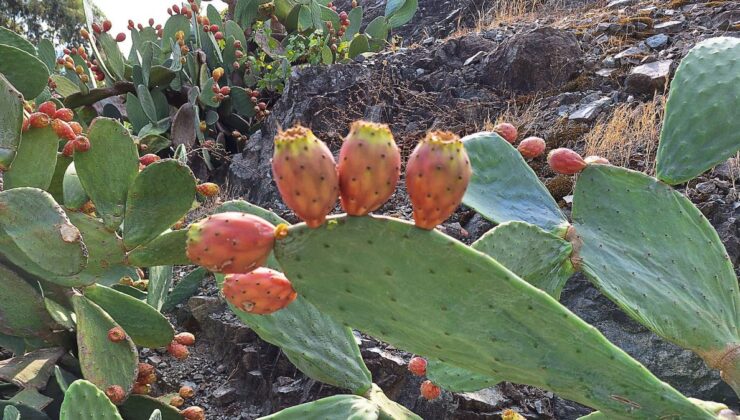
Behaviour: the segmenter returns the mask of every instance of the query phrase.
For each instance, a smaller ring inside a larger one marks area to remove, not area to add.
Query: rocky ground
[[[518,3],[514,2],[421,0],[419,15],[399,33],[406,39],[392,51],[340,65],[297,69],[264,128],[250,138],[242,153],[235,155],[224,179],[228,198],[242,198],[273,210],[292,221],[297,220],[282,203],[270,175],[269,161],[276,132],[297,122],[307,125],[337,152],[351,121],[361,118],[390,124],[405,157],[428,129],[448,129],[463,135],[486,129],[501,118],[520,126],[520,138],[535,134],[545,139],[549,148],[564,146],[586,153],[606,156],[614,163],[651,173],[666,87],[681,57],[697,42],[716,35],[740,36],[740,6],[737,2],[645,1]],[[229,313],[211,282],[206,282],[200,294],[181,306],[174,315],[179,326],[197,333],[200,340],[188,362],[172,362],[153,353],[143,355],[160,364],[162,391],[186,382],[198,388],[196,403],[208,408],[209,418],[249,419],[341,391],[303,377],[276,348],[265,343]],[[429,403],[418,397],[419,380],[406,372],[405,364],[411,356],[364,336],[356,336],[375,381],[393,398],[427,419],[496,419],[504,408],[512,408],[533,419],[574,419],[590,410],[535,388],[505,383],[477,393],[457,394],[444,393],[440,400]],[[661,378],[689,396],[740,406],[733,392],[693,354],[666,342],[631,320],[579,275],[569,281],[561,301]],[[731,160],[682,188],[716,227],[736,267],[740,256],[740,226],[737,221],[738,198],[734,183],[740,178],[737,161]],[[494,226],[464,207],[439,229],[469,243]],[[539,158],[532,165],[568,213],[573,179],[556,177]],[[402,183],[382,213],[410,219],[411,211]],[[381,14],[383,1],[365,1],[369,14]]]

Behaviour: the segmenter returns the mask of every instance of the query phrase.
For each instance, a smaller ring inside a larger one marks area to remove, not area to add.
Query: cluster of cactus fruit
[[[428,399],[438,398],[442,391],[473,391],[507,380],[537,386],[599,410],[587,418],[737,418],[726,406],[687,398],[659,380],[557,301],[567,277],[579,270],[631,316],[666,339],[697,353],[735,389],[740,391],[740,362],[736,355],[739,287],[716,232],[686,198],[663,183],[682,183],[737,152],[738,121],[731,116],[740,75],[736,62],[740,41],[721,37],[700,43],[681,64],[673,82],[658,155],[658,180],[566,149],[551,150],[547,160],[555,172],[579,175],[570,223],[525,161],[542,155],[547,147],[539,137],[523,139],[515,150],[516,128],[508,124],[461,139],[449,132],[430,132],[415,148],[406,165],[405,180],[415,223],[373,215],[392,196],[401,177],[401,156],[388,126],[363,122],[353,124],[336,161],[327,146],[305,127],[293,127],[276,137],[272,173],[285,202],[305,223],[291,226],[273,213],[241,201],[223,203],[212,215],[184,230],[183,217],[201,199],[218,195],[217,184],[198,184],[185,164],[199,142],[204,163],[216,147],[207,136],[241,138],[252,129],[247,118],[266,117],[267,106],[246,86],[245,28],[265,26],[327,31],[326,48],[349,36],[352,52],[374,47],[389,31],[414,13],[416,1],[389,1],[386,15],[359,34],[360,6],[343,16],[323,1],[236,1],[233,20],[225,20],[209,6],[204,17],[198,0],[172,7],[172,16],[162,27],[128,24],[134,47],[125,61],[107,23],[88,22],[91,58],[83,47],[69,48],[58,64],[48,41],[36,47],[6,30],[0,31],[0,109],[0,164],[4,184],[0,207],[0,345],[15,352],[12,362],[1,366],[0,408],[7,414],[40,419],[51,398],[61,398],[60,419],[205,418],[201,407],[183,407],[193,389],[157,398],[146,395],[157,378],[152,366],[138,361],[136,346],[161,349],[176,358],[186,358],[195,337],[176,333],[161,311],[187,296],[207,271],[198,269],[172,289],[171,266],[193,262],[217,273],[216,279],[235,314],[265,340],[278,346],[305,375],[352,392],[288,409],[267,418],[419,418],[383,395],[361,358],[351,326],[417,355],[408,368],[415,374],[427,376],[419,392]],[[435,230],[462,202],[499,225],[469,247]],[[89,105],[121,93],[126,95],[126,127],[119,109],[104,106],[100,117]],[[61,389],[52,397],[40,393],[51,378]],[[30,381],[12,366],[37,365]],[[176,115],[170,118],[172,92],[180,92]],[[338,199],[347,215],[329,216]],[[717,124],[700,124],[710,111]],[[713,105],[696,110],[696,98]],[[655,213],[665,220],[656,227]],[[503,418],[520,419],[514,411]]]

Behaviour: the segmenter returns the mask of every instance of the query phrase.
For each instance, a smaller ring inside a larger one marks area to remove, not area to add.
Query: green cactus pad
[[[35,336],[42,337],[51,334],[50,328],[55,324],[45,309],[43,298],[37,289],[28,283],[17,273],[4,265],[0,264],[0,333],[23,337]]]
[[[489,231],[473,244],[473,248],[490,256],[523,279],[534,286],[544,291],[558,300],[563,287],[568,279],[575,271],[570,259],[573,248],[571,244],[563,239],[526,222],[506,222]]]
[[[156,266],[149,269],[149,283],[147,296],[146,300],[147,304],[159,311],[162,307],[173,282],[173,266]]]
[[[382,217],[333,217],[321,228],[311,229],[302,224],[291,227],[288,237],[276,243],[275,253],[285,273],[301,296],[338,321],[360,329],[399,348],[461,367],[479,374],[551,390],[563,397],[607,412],[615,419],[633,417],[650,418],[673,415],[677,418],[708,419],[711,415],[696,407],[675,390],[652,375],[640,364],[610,342],[600,333],[544,292],[530,285],[492,259],[439,232],[417,229],[410,223]]]
[[[27,40],[22,36],[18,34],[11,30],[4,27],[0,27],[0,44],[12,46],[24,51],[32,55],[37,55],[36,48]]]
[[[175,308],[176,306],[197,293],[198,289],[202,283],[208,272],[205,268],[199,267],[188,274],[178,282],[167,296],[161,310],[163,312],[168,312]]]
[[[144,168],[136,178],[128,191],[123,232],[124,245],[130,250],[141,244],[149,242],[168,229],[189,211],[195,198],[196,181],[190,169],[185,165],[173,159],[166,159],[154,163]]]
[[[473,175],[463,200],[464,204],[474,209],[484,217],[496,223],[502,223],[508,221],[523,221],[549,231],[567,223],[566,219],[544,185],[515,148],[497,134],[490,132],[481,132],[462,138],[473,169]]]
[[[87,254],[78,229],[71,223],[63,211],[48,193],[34,188],[23,187],[0,192],[0,244],[5,245],[0,248],[0,253],[13,263],[25,269],[35,267],[46,272],[61,275],[72,275],[78,273],[86,266]]]
[[[9,411],[12,412],[12,410],[8,410],[8,407],[12,407],[16,409],[20,414],[20,418],[23,420],[49,420],[49,418],[46,414],[41,411],[35,409],[24,404],[16,402],[0,400],[0,413],[3,413],[3,415]],[[2,420],[6,420],[4,416]]]
[[[448,391],[455,392],[474,392],[494,386],[502,381],[497,378],[480,374],[445,363],[434,360],[428,360],[427,369],[427,377],[435,384]]]
[[[22,93],[25,98],[34,98],[40,94],[47,85],[49,74],[48,69],[44,63],[36,57],[18,48],[12,46],[0,44],[0,57],[4,57],[0,62],[0,71],[15,88]]]
[[[42,129],[31,129],[23,134],[10,170],[4,173],[4,185],[6,190],[21,187],[32,187],[46,190],[50,186],[55,170],[59,140],[50,126]]]
[[[176,40],[175,36],[178,31],[183,31],[186,39],[190,36],[190,21],[183,15],[178,14],[170,17],[166,20],[163,30],[163,35],[162,39],[163,49],[164,52],[171,52],[170,41],[171,39],[174,43]]]
[[[580,253],[583,263],[583,270],[597,287],[635,319],[668,340],[702,355],[710,365],[724,354],[726,347],[740,343],[737,330],[740,304],[740,293],[732,264],[717,233],[697,208],[685,197],[660,181],[638,172],[612,166],[594,165],[588,167],[579,177],[574,197],[573,222],[583,243]],[[661,215],[657,224],[656,215]]]
[[[280,347],[292,363],[311,378],[342,388],[351,390],[354,394],[362,394],[371,388],[372,376],[363,361],[352,331],[320,312],[316,307],[299,296],[296,300],[285,308],[270,315],[253,315],[237,309],[229,304],[233,312],[265,341]],[[269,211],[244,201],[230,201],[220,206],[215,212],[239,211],[260,216],[274,224],[287,223],[280,217]],[[267,265],[276,270],[281,270],[271,255]],[[217,285],[222,286],[224,276],[216,274]],[[324,344],[332,343],[331,347]]]
[[[92,383],[86,380],[77,380],[71,384],[64,394],[64,399],[60,411],[60,420],[122,420],[116,407],[105,394]]]
[[[75,324],[73,313],[70,309],[56,302],[55,300],[44,297],[44,303],[46,310],[55,322],[70,331],[74,330]]]
[[[56,202],[63,205],[64,204],[63,185],[64,176],[66,171],[73,159],[70,157],[63,156],[61,153],[57,153],[57,157],[54,171],[51,182],[46,191],[50,193]]]
[[[140,245],[128,253],[127,260],[129,264],[139,267],[147,267],[163,265],[188,265],[190,262],[185,253],[187,236],[187,229],[182,229],[163,233],[144,245]]]
[[[108,33],[102,33],[97,36],[101,49],[103,61],[107,70],[111,72],[111,76],[116,80],[120,80],[124,78],[125,72],[125,59],[118,46],[118,44],[112,36]]]
[[[293,420],[297,419],[308,420],[317,420],[338,419],[347,420],[376,420],[380,419],[380,410],[378,406],[367,399],[358,396],[350,395],[336,395],[334,396],[325,398],[309,403],[303,404],[285,409],[275,414],[260,418],[260,420]]]
[[[142,154],[149,153],[155,154],[171,146],[172,143],[171,140],[165,137],[157,135],[150,135],[140,139],[139,142],[140,147],[142,146],[146,146],[146,152],[142,151]]]
[[[62,185],[64,206],[69,209],[74,210],[80,209],[89,199],[89,198],[81,183],[77,174],[76,168],[74,162],[67,167],[67,168],[64,174]]]
[[[166,403],[151,397],[143,395],[131,395],[118,409],[125,420],[144,420],[149,419],[154,410],[160,410],[163,420],[182,420],[182,417],[176,408]]]
[[[138,152],[133,140],[126,129],[116,120],[98,117],[92,122],[88,134],[91,145],[90,150],[84,153],[75,154],[75,165],[80,181],[96,207],[96,212],[103,220],[106,226],[112,230],[118,228],[124,217],[124,211],[128,190],[139,172]]]
[[[104,286],[91,286],[84,289],[84,296],[99,306],[109,314],[113,320],[123,328],[137,346],[152,348],[164,347],[168,345],[174,337],[175,331],[167,319],[155,309],[143,302],[126,294]]]
[[[729,37],[709,38],[697,44],[682,60],[671,83],[656,161],[657,178],[670,184],[678,184],[689,180],[735,154],[740,148],[738,137],[740,130],[740,121],[737,117],[738,99],[740,95],[740,39]]]
[[[2,418],[1,416],[0,419],[5,420],[21,420],[21,416],[20,412],[16,407],[11,405],[8,405],[4,407]]]
[[[21,132],[23,120],[23,104],[24,98],[2,74],[0,74],[0,170],[6,170],[10,167],[21,139]]]
[[[371,389],[364,396],[377,405],[380,410],[379,415],[379,420],[422,420],[421,418],[403,406],[389,399],[383,392],[378,385],[373,384]]]
[[[153,411],[149,418],[149,420],[161,420],[163,419],[161,411],[158,409],[157,409]]]
[[[89,253],[87,266],[79,273],[73,276],[55,277],[55,282],[62,284],[86,285],[97,283],[108,285],[116,283],[123,277],[137,277],[135,268],[127,265],[124,261],[125,257],[122,240],[113,232],[109,231],[100,220],[81,213],[70,212],[69,217],[71,221],[80,231]]]
[[[110,341],[107,336],[109,330],[114,327],[119,326],[106,312],[93,302],[81,295],[76,295],[71,298],[77,318],[77,339],[80,367],[84,377],[93,383],[99,388],[104,390],[113,385],[120,385],[128,395],[131,390],[137,375],[138,363],[138,355],[133,342],[127,337],[124,341],[115,343]]]
[[[24,355],[4,360],[0,364],[0,380],[13,384],[21,388],[32,389],[41,389],[45,388],[49,379],[54,371],[55,365],[58,359],[66,353],[65,349],[58,347],[38,349]]]

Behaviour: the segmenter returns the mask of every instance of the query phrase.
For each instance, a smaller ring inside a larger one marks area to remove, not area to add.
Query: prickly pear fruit
[[[408,370],[413,374],[417,376],[425,376],[426,374],[427,363],[426,359],[419,357],[413,357],[410,361],[408,365]]]
[[[509,123],[498,123],[494,128],[494,132],[498,134],[508,142],[514,144],[516,141],[518,134],[516,127]]]
[[[106,32],[110,31],[110,30],[112,27],[112,22],[109,20],[104,20],[103,25],[103,31]]]
[[[74,151],[83,153],[89,150],[91,146],[91,144],[88,138],[84,136],[76,136],[75,140],[74,141]]]
[[[70,122],[72,121],[74,117],[74,113],[71,109],[67,108],[62,108],[58,110],[54,113],[54,118],[59,119],[66,122]]]
[[[420,387],[421,395],[426,399],[431,401],[436,399],[440,397],[441,393],[441,389],[430,381],[428,379],[422,383]]]
[[[289,280],[281,273],[267,268],[261,267],[245,274],[231,274],[226,276],[223,286],[223,293],[226,299],[237,308],[250,314],[269,314],[288,306],[297,296]]]
[[[502,420],[525,420],[527,419],[515,411],[510,409],[508,409],[503,411],[502,416]]]
[[[264,265],[273,247],[275,238],[275,226],[261,218],[250,214],[235,212],[213,214],[202,220],[189,226],[186,252],[189,259],[194,263],[202,266],[213,272],[230,273],[246,273],[259,266]]]
[[[83,130],[82,126],[77,122],[75,121],[71,121],[68,123],[73,130],[76,135],[78,135],[82,134]]]
[[[138,378],[142,379],[147,377],[155,372],[155,368],[151,364],[145,363],[139,363],[138,365],[138,369],[137,378]],[[141,381],[137,379],[140,383]]]
[[[519,144],[517,148],[523,157],[528,159],[532,159],[538,157],[545,151],[546,145],[545,141],[541,138],[537,137],[528,137]]]
[[[47,114],[40,112],[36,112],[29,115],[29,123],[30,127],[35,128],[43,128],[48,126],[51,122],[51,118]]]
[[[139,158],[139,163],[145,166],[149,166],[151,164],[160,160],[161,160],[161,158],[155,154],[145,154]]]
[[[27,132],[30,128],[30,119],[24,116],[23,118],[22,127],[22,132]]]
[[[38,107],[37,111],[45,114],[52,118],[54,117],[56,112],[57,112],[56,104],[52,101],[47,101],[38,106]]]
[[[401,159],[399,150],[387,125],[361,121],[357,121],[352,124],[350,132],[344,141],[339,156],[338,171],[340,191],[340,200],[342,207],[350,216],[363,216],[383,205],[393,193],[400,175]]]
[[[458,136],[449,132],[432,131],[416,147],[410,157],[406,169],[406,180],[407,190],[413,206],[413,213],[416,226],[420,228],[430,230],[448,218],[460,204],[470,179],[472,172],[470,162],[462,142]]]
[[[195,344],[195,336],[191,333],[185,332],[181,332],[183,333],[179,333],[174,336],[174,340],[180,344],[187,346],[191,346]]]
[[[134,383],[132,390],[133,395],[134,394],[141,395],[148,395],[151,391],[151,385],[147,384],[138,383]]]
[[[192,398],[195,394],[195,392],[192,387],[188,386],[182,386],[179,390],[179,394],[182,398],[187,399]]]
[[[547,160],[550,167],[557,173],[567,175],[575,174],[583,170],[588,165],[579,154],[572,150],[567,148],[559,148],[551,151],[548,155]]]
[[[123,402],[126,396],[125,392],[121,386],[117,385],[113,385],[106,388],[104,392],[106,396],[110,399],[112,403],[117,404]]]
[[[121,42],[125,41],[126,37],[126,34],[122,32],[116,35],[115,41],[120,43]]]
[[[205,183],[197,185],[196,190],[201,194],[206,197],[213,197],[219,194],[220,190],[219,186],[217,184],[208,182],[210,183]]]
[[[172,341],[167,348],[168,353],[175,358],[179,360],[185,360],[189,355],[189,351],[186,346],[180,344],[175,341]]]
[[[74,141],[77,135],[75,134],[73,129],[64,121],[60,119],[54,119],[50,122],[52,127],[57,136],[61,139],[69,141]]]
[[[296,126],[278,134],[274,139],[275,149],[272,162],[273,176],[284,201],[309,227],[315,228],[323,224],[327,215],[333,208],[339,194],[338,179],[335,161],[328,147],[308,129],[300,126]]]
[[[588,164],[599,164],[610,165],[610,161],[608,159],[598,156],[589,156],[584,159],[587,165]]]
[[[205,413],[203,409],[199,407],[195,406],[191,406],[180,412],[181,416],[186,420],[205,420]]]
[[[72,157],[74,153],[75,147],[75,142],[73,141],[67,141],[64,146],[62,152],[63,156],[68,157]]]
[[[181,407],[185,402],[183,398],[178,395],[179,396],[174,396],[170,399],[169,404],[170,405],[177,408]]]
[[[123,341],[126,339],[126,334],[124,330],[120,327],[116,326],[116,327],[111,328],[108,332],[107,336],[110,341],[115,343]]]

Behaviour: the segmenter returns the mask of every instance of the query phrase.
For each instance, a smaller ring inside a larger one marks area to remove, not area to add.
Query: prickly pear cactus
[[[11,163],[15,157],[16,153],[21,137],[21,129],[23,121],[23,97],[7,79],[0,73],[0,170],[6,170],[10,168]]]
[[[378,406],[369,400],[358,396],[348,395],[337,395],[286,409],[276,414],[261,418],[261,420],[277,420],[306,419],[321,419],[332,418],[352,420],[376,420],[380,419],[380,410]]]
[[[687,181],[735,154],[740,148],[738,137],[740,122],[737,117],[738,98],[740,94],[740,62],[736,59],[740,54],[740,39],[729,37],[716,37],[699,42],[682,60],[671,83],[656,161],[657,177],[666,183],[677,184]]]
[[[71,384],[65,393],[60,412],[60,420],[122,420],[115,405],[109,399],[106,395],[91,382],[84,380],[77,380]]]

